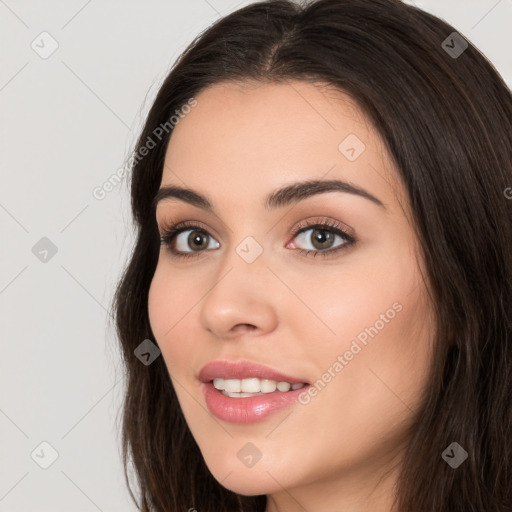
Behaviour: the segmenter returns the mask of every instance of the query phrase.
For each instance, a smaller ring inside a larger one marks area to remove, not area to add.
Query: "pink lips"
[[[198,378],[203,382],[210,382],[215,378],[232,379],[255,378],[274,380],[278,382],[289,382],[290,384],[301,383],[306,383],[306,380],[289,376],[262,365],[257,364],[244,361],[233,362],[217,360],[207,364],[200,370]]]
[[[309,385],[306,380],[289,376],[262,365],[241,361],[235,363],[226,361],[214,361],[206,365],[200,370],[198,378],[203,384],[201,385],[207,406],[211,413],[220,419],[229,422],[246,424],[262,420],[275,412],[287,407],[296,401],[300,393],[304,391]],[[304,387],[286,392],[277,391],[249,397],[239,398],[228,397],[214,387],[212,382],[214,378],[233,379],[253,378],[268,379],[278,382],[287,382],[291,384],[300,383],[306,383]]]

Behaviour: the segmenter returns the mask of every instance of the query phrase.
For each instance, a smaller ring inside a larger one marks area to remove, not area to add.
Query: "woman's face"
[[[191,196],[171,194],[157,203],[156,218],[162,236],[166,225],[189,222],[167,245],[162,245],[149,296],[150,323],[176,391],[183,413],[210,471],[223,486],[241,494],[272,494],[276,500],[313,504],[322,499],[361,494],[398,458],[429,379],[433,328],[422,275],[417,240],[406,218],[410,211],[407,196],[389,156],[371,123],[344,93],[297,81],[286,84],[247,85],[217,84],[196,96],[197,105],[181,118],[172,135],[166,154],[161,187],[185,187],[208,199],[212,210],[190,201]],[[358,194],[339,188],[297,186],[266,201],[278,189],[317,180],[345,182],[365,192]],[[212,361],[249,363],[234,369],[215,365],[208,373],[200,370]],[[209,381],[218,376],[215,385],[232,393],[265,391],[260,394],[227,396]],[[277,383],[307,383],[302,389],[285,391],[289,385]],[[282,375],[259,370],[250,364],[264,366]],[[189,257],[173,255],[172,250]]]

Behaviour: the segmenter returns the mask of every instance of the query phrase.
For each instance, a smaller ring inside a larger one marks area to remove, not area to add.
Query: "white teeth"
[[[224,388],[224,384],[225,380],[221,378],[216,378],[213,380],[213,384],[215,388],[219,390],[223,390]]]
[[[282,381],[278,382],[270,379],[249,378],[241,379],[231,379],[215,378],[212,383],[217,390],[224,391],[224,395],[237,397],[252,396],[255,394],[260,394],[271,393],[276,391],[283,392],[299,389],[306,384],[300,383],[292,384]]]
[[[291,384],[287,382],[280,382],[278,383],[277,384],[277,389],[282,392],[286,392],[290,390],[291,386]]]
[[[255,378],[247,378],[241,380],[241,387],[240,391],[247,393],[256,393],[261,392],[260,382],[259,379]]]
[[[236,398],[251,397],[256,396],[261,394],[263,393],[231,393],[224,391],[221,393],[232,398]]]
[[[241,392],[241,381],[237,379],[228,379],[224,380],[224,385],[223,389],[228,392]]]
[[[277,384],[276,381],[271,380],[267,379],[262,379],[264,380],[261,380],[260,388],[262,393],[270,393],[274,392],[277,388]]]

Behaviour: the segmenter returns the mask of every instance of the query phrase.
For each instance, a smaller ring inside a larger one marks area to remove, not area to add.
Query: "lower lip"
[[[276,392],[253,396],[254,397],[234,398],[225,395],[214,387],[212,382],[204,383],[202,386],[207,406],[210,412],[218,418],[228,422],[245,424],[260,421],[266,418],[274,413],[287,407],[298,400],[298,396],[310,385],[305,385],[299,389],[286,392]]]

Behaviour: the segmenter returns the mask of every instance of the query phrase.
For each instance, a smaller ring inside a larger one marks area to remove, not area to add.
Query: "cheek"
[[[385,314],[389,300],[382,302],[383,306],[376,303],[362,313],[356,311],[357,304],[353,303],[354,309],[344,311],[334,326],[337,332],[336,340],[328,343],[318,341],[309,355],[317,369],[316,379],[313,383],[317,396],[311,396],[300,405],[299,414],[302,421],[288,422],[284,430],[276,429],[271,436],[285,445],[289,439],[298,444],[307,439],[309,453],[316,455],[306,462],[313,468],[321,458],[322,462],[318,470],[326,473],[349,468],[366,460],[378,460],[386,457],[387,451],[396,451],[405,438],[407,429],[414,420],[414,414],[420,405],[421,398],[429,377],[430,347],[427,332],[412,339],[413,334],[417,334],[416,323],[421,321],[424,312],[417,307],[415,294],[392,294],[402,305],[401,311],[393,309],[394,317],[380,329],[372,329],[381,312]],[[319,417],[324,425],[328,425],[319,437]],[[361,342],[357,335],[365,334],[366,343]]]
[[[338,435],[348,435],[354,449],[370,448],[377,440],[399,434],[402,428],[396,426],[410,420],[421,399],[430,374],[433,325],[428,321],[431,317],[423,282],[413,259],[395,256],[379,260],[373,259],[370,264],[348,270],[331,281],[331,285],[309,295],[308,305],[317,313],[329,330],[317,322],[312,323],[302,319],[295,335],[300,338],[299,330],[308,346],[307,353],[301,354],[313,361],[316,369],[317,395],[310,397],[308,417],[327,417],[336,427],[328,431],[337,433],[327,445],[334,446]]]
[[[164,281],[158,267],[157,267],[148,292],[148,314],[152,332],[159,342],[172,324],[169,323],[169,309],[167,305],[171,300],[168,288],[164,285]],[[168,321],[165,320],[167,317]]]
[[[189,358],[188,350],[192,350],[190,343],[180,343],[179,339],[183,339],[182,331],[187,324],[187,315],[191,313],[191,309],[194,302],[190,288],[176,281],[175,276],[172,280],[165,269],[158,265],[151,283],[148,295],[148,313],[150,325],[168,369],[171,374],[184,369],[184,361]]]
[[[148,314],[153,333],[158,340],[164,341],[172,338],[176,331],[180,329],[182,322],[191,311],[194,304],[200,296],[197,291],[195,293],[189,274],[177,272],[169,269],[165,262],[159,261],[149,289],[148,298]]]
[[[355,340],[361,347],[361,354],[371,347],[379,347],[385,360],[398,362],[405,357],[410,357],[414,347],[411,343],[414,338],[422,334],[421,326],[429,327],[425,320],[428,310],[428,304],[424,297],[424,284],[415,260],[405,246],[397,243],[398,236],[387,238],[396,241],[365,252],[361,251],[352,265],[348,266],[341,275],[334,277],[324,297],[319,296],[318,309],[323,311],[323,319],[333,332],[331,338],[338,351],[349,351]]]

